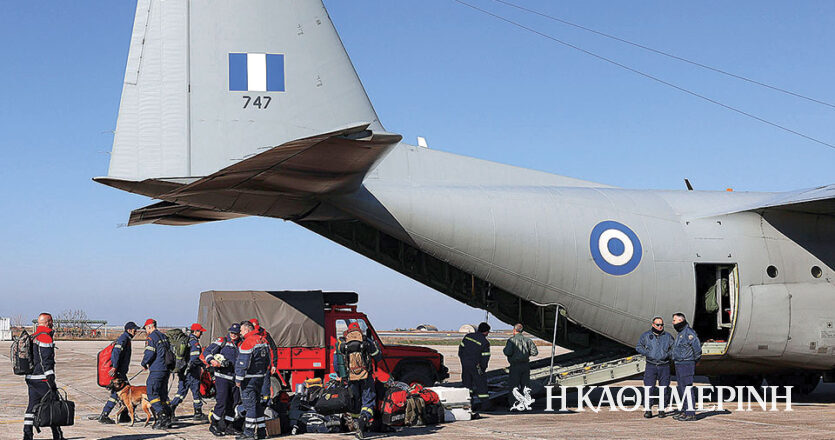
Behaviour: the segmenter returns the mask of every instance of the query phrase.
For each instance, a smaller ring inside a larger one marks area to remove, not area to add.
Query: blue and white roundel
[[[596,225],[591,232],[590,243],[590,251],[597,266],[605,272],[612,275],[625,275],[633,271],[639,265],[642,254],[642,249],[640,241],[635,233],[628,227],[618,222],[612,221],[603,221]]]

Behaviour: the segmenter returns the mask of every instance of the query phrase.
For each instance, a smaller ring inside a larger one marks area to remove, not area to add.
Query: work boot
[[[495,408],[492,402],[493,401],[488,400],[484,400],[480,401],[479,407],[479,411],[484,412],[489,412],[494,410]]]
[[[367,418],[363,413],[356,421],[356,430],[355,432],[356,438],[362,440],[364,437],[364,433],[367,423]]]
[[[678,421],[696,421],[697,419],[695,415],[687,415],[678,419]]]
[[[266,439],[267,437],[267,433],[266,428],[258,428],[255,432],[255,438],[258,439]]]
[[[209,430],[209,432],[216,436],[222,436],[226,435],[225,430],[217,424],[215,423],[210,423]]]
[[[646,417],[647,419],[652,418],[652,412],[650,411],[645,411],[643,415],[645,419]]]
[[[657,417],[660,418],[665,418],[667,415],[665,411],[659,410]]]
[[[225,428],[224,433],[228,435],[241,435],[242,431],[234,427],[233,423],[228,423]]]
[[[24,432],[23,436],[23,440],[34,440],[34,436],[33,433],[29,432]]]
[[[197,422],[202,422],[207,420],[208,419],[206,415],[202,413],[202,409],[198,408],[195,408],[194,417],[193,415],[193,420]]]
[[[236,440],[255,440],[254,431],[249,431],[249,432],[245,430],[243,433],[236,436]]]
[[[53,436],[53,440],[66,440],[60,427],[51,427],[52,432]]]
[[[672,416],[673,419],[678,421],[679,420],[683,417],[684,417],[684,413],[679,412]]]
[[[159,413],[155,411],[152,411],[153,416],[154,418],[154,422],[150,429],[152,429],[156,430],[157,429],[161,429],[160,426],[162,417],[162,413],[161,412]]]
[[[99,423],[104,424],[115,424],[115,422],[113,419],[109,418],[107,414],[103,413],[96,419]]]

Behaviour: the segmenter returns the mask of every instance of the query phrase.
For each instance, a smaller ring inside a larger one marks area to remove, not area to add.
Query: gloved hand
[[[54,374],[52,375],[48,375],[47,377],[47,381],[49,385],[51,391],[57,391],[57,387],[55,379],[55,375]]]

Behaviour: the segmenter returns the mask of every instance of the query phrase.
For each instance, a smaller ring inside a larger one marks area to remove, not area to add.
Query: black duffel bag
[[[351,408],[352,402],[352,394],[350,389],[347,385],[333,379],[324,390],[316,401],[314,408],[316,412],[322,415],[330,415],[348,412]]]
[[[70,426],[74,425],[75,406],[74,402],[67,400],[65,395],[62,397],[56,389],[45,394],[41,401],[34,406],[34,419],[33,424],[35,428],[46,427],[51,427]]]

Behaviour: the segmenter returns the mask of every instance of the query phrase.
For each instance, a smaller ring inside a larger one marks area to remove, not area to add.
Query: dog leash
[[[144,372],[146,370],[140,370],[140,371],[130,378],[129,377],[128,382],[132,381],[135,378]]]

